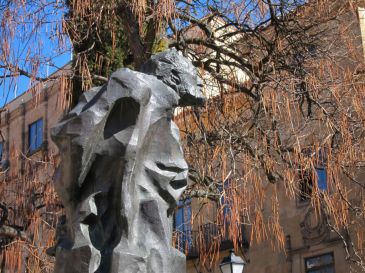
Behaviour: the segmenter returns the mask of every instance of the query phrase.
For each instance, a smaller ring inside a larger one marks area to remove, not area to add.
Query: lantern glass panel
[[[233,263],[232,265],[233,271],[232,269],[232,273],[242,273],[244,266],[244,264],[237,264]]]
[[[227,264],[221,264],[220,266],[222,273],[232,273],[231,268],[231,264],[229,263],[225,263]]]

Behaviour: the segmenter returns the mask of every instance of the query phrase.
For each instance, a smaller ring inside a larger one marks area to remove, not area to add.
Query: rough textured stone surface
[[[176,106],[200,105],[205,101],[200,89],[200,81],[192,64],[173,49],[152,57],[142,68],[142,72],[137,72],[124,68],[113,73],[107,85],[93,89],[83,94],[78,105],[52,130],[52,137],[59,148],[62,162],[56,176],[56,189],[65,206],[66,220],[62,235],[57,241],[55,273],[145,273],[185,273],[185,256],[171,246],[172,228],[172,214],[177,200],[186,186],[188,167],[184,159],[179,139],[179,130],[172,121],[173,111]]]

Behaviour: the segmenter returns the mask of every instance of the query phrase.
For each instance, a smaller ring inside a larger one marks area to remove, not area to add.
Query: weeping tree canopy
[[[17,78],[29,77],[32,83],[59,80],[53,76],[44,75],[44,65],[57,65],[53,61],[56,56],[72,49],[73,59],[63,76],[70,85],[63,85],[65,105],[73,105],[80,93],[107,80],[111,72],[120,67],[127,66],[137,70],[153,53],[174,47],[190,58],[199,71],[205,83],[205,91],[211,98],[203,110],[193,108],[178,112],[176,120],[181,129],[186,157],[191,167],[190,178],[192,182],[183,198],[198,197],[201,201],[220,203],[222,196],[230,203],[230,236],[238,247],[241,234],[236,223],[248,225],[251,229],[251,240],[258,242],[271,238],[274,245],[284,248],[284,234],[280,219],[280,207],[283,198],[295,199],[303,194],[303,184],[310,188],[306,193],[316,211],[328,215],[328,225],[343,238],[350,238],[351,243],[344,242],[351,261],[363,269],[362,243],[354,239],[364,237],[364,185],[359,178],[364,173],[364,87],[363,82],[364,60],[357,9],[365,4],[361,1],[351,0],[265,0],[183,1],[161,0],[112,1],[59,0],[55,1],[0,1],[1,38],[0,57],[1,84],[10,90]],[[326,170],[329,191],[321,191],[316,173],[319,167]],[[51,52],[42,51],[46,38],[58,46]],[[222,209],[216,220],[220,225],[224,222]],[[213,255],[218,248],[205,249],[206,255]],[[278,189],[285,189],[286,196],[282,196]],[[26,51],[16,50],[21,43]],[[267,187],[272,187],[271,193],[267,196]]]

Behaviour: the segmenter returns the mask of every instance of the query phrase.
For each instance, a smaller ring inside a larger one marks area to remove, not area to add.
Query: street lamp
[[[240,257],[235,255],[234,252],[234,250],[230,250],[230,252],[229,256],[223,258],[222,263],[221,261],[220,268],[222,273],[242,273],[244,268],[245,264],[244,260]]]

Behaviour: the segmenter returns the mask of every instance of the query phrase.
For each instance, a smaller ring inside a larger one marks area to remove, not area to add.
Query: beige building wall
[[[57,148],[50,138],[50,130],[60,119],[64,113],[60,102],[61,94],[59,86],[59,81],[54,81],[46,86],[42,86],[36,91],[31,89],[7,104],[1,114],[0,125],[0,130],[2,138],[0,141],[3,146],[3,154],[1,160],[0,185],[0,190],[1,202],[6,204],[10,208],[8,218],[9,224],[23,227],[27,220],[34,211],[27,211],[31,208],[35,208],[39,206],[49,206],[49,202],[54,202],[55,198],[50,195],[53,192],[51,183],[55,168],[54,156],[57,152]],[[29,125],[42,118],[42,143],[40,147],[33,152],[29,152]],[[48,213],[55,222],[55,214],[49,213],[48,208],[39,210],[40,214]]]
[[[245,267],[244,273],[306,273],[305,264],[306,259],[327,254],[333,254],[334,260],[334,272],[339,273],[362,272],[354,263],[350,261],[344,245],[344,240],[327,226],[324,212],[319,217],[311,205],[310,200],[304,201],[300,201],[299,197],[289,199],[285,192],[286,190],[283,184],[278,183],[277,185],[268,184],[265,190],[266,201],[264,213],[267,217],[271,212],[271,196],[273,196],[274,186],[276,188],[280,202],[280,220],[285,236],[285,245],[284,249],[280,249],[276,246],[273,250],[271,238],[258,244],[251,242],[249,248],[235,254],[244,258],[247,263]],[[226,256],[228,256],[228,249],[233,246],[229,246],[222,249],[216,264],[202,266],[195,254],[187,259],[187,273],[205,272],[220,273],[219,263]],[[208,221],[215,219],[217,211],[214,211],[215,207],[212,205],[205,208],[202,213],[206,214]],[[358,181],[364,181],[365,177],[364,171],[359,172]],[[200,207],[197,201],[192,205],[192,210],[196,212]],[[248,226],[245,237],[250,240],[250,227]],[[359,197],[354,193],[351,197],[354,204]],[[194,222],[192,229],[197,230],[199,224]],[[351,182],[344,179],[341,183],[347,183],[350,188]],[[350,234],[355,238],[356,234]]]
[[[55,145],[51,140],[50,135],[50,129],[58,122],[65,112],[61,103],[61,94],[58,82],[54,81],[43,88],[36,92],[32,89],[23,94],[12,101],[4,107],[4,112],[2,112],[0,122],[0,128],[3,138],[3,155],[2,160],[9,160],[9,169],[5,172],[11,177],[16,177],[22,170],[22,166],[28,159],[41,160],[45,157],[57,153],[57,149]],[[41,148],[34,153],[30,153],[29,148],[29,126],[39,119],[43,119],[43,143]]]
[[[265,189],[266,202],[264,214],[268,215],[271,211],[271,198],[275,186],[280,200],[280,222],[286,237],[285,249],[273,249],[269,240],[258,244],[250,242],[250,247],[243,253],[236,253],[244,258],[247,263],[243,272],[248,273],[306,273],[305,264],[306,259],[330,253],[334,258],[334,273],[340,273],[361,272],[354,263],[350,261],[344,245],[344,240],[340,237],[326,225],[324,213],[321,218],[315,213],[309,201],[305,202],[300,201],[298,197],[291,199],[285,194],[286,190],[282,182],[275,185],[269,183]],[[327,49],[337,60],[343,70],[355,71],[363,65],[363,58],[365,50],[365,9],[360,7],[358,14],[347,13],[332,24],[339,24],[331,27],[328,33],[324,33],[322,42]],[[209,267],[198,267],[202,264],[197,258],[193,257],[187,261],[187,273],[194,273],[206,272],[220,273],[219,262],[228,254],[228,250],[222,250],[219,255],[218,263]],[[335,39],[338,35],[337,31],[341,31],[340,38],[350,38],[348,45]],[[358,181],[364,182],[365,178],[364,170],[359,170]],[[355,192],[352,197],[355,202],[358,197]],[[249,225],[246,236],[250,238]],[[213,211],[208,210],[207,214],[214,215]],[[363,57],[357,59],[355,55]],[[343,183],[347,183],[344,177]],[[194,225],[192,229],[198,229]]]
[[[281,223],[286,238],[285,249],[273,249],[270,239],[259,244],[250,242],[250,247],[242,252],[236,253],[245,259],[247,263],[245,267],[244,273],[306,273],[305,268],[305,259],[310,257],[319,256],[324,254],[333,253],[334,259],[334,267],[336,273],[341,273],[358,272],[351,262],[348,261],[342,240],[336,233],[331,231],[326,225],[324,217],[318,217],[310,205],[310,201],[302,202],[297,199],[290,199],[286,196],[284,185],[277,184],[278,196],[281,200],[280,209],[280,215]],[[208,266],[203,267],[206,271],[202,270],[200,262],[196,259],[188,259],[187,264],[187,273],[208,272],[220,273],[219,263],[224,257],[228,255],[228,248],[220,252],[218,262],[210,267]],[[271,213],[271,199],[272,191],[274,186],[270,184],[266,186],[266,198],[267,202],[264,213]],[[246,238],[250,238],[250,230],[248,225]],[[213,215],[213,206],[207,210]],[[197,228],[196,225],[193,230]]]

